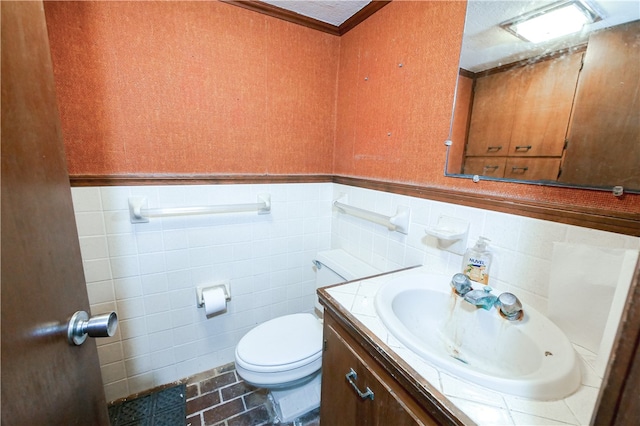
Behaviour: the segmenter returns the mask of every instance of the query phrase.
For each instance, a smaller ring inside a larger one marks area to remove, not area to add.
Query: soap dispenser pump
[[[487,247],[490,240],[481,236],[476,243],[474,247],[468,248],[463,257],[462,269],[462,273],[469,277],[470,280],[483,284],[488,284],[489,276],[489,271],[492,259],[492,255]]]

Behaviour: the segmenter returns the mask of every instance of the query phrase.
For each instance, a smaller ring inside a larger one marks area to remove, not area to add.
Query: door
[[[109,425],[95,342],[91,338],[83,346],[72,346],[67,342],[66,329],[68,320],[75,311],[89,309],[59,122],[43,5],[39,2],[13,2],[1,1],[2,61],[2,101],[1,238],[2,292],[1,299],[2,425]]]
[[[622,186],[636,189],[640,187],[640,20],[594,33],[590,36],[584,62],[577,89],[574,110],[568,137],[568,144],[562,168],[561,182],[591,186]]]

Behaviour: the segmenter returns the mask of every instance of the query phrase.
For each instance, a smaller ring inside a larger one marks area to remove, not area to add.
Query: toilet
[[[238,343],[235,353],[236,370],[245,382],[256,387],[268,389],[278,417],[283,422],[288,422],[320,406],[322,338],[322,323],[315,315],[308,313],[299,313],[278,317],[265,322],[250,330]],[[314,263],[317,269],[316,278],[316,288],[339,283],[378,274],[380,271],[340,249],[319,252]]]

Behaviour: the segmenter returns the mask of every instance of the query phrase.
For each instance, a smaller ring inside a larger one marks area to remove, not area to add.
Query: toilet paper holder
[[[211,288],[222,287],[225,294],[225,298],[227,302],[231,300],[230,291],[230,287],[228,282],[221,282],[223,283],[218,283],[211,285],[201,286],[196,288],[197,306],[199,308],[205,307],[204,306],[203,290]]]

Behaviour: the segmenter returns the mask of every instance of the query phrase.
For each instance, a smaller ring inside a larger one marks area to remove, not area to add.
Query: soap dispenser
[[[480,236],[474,247],[468,248],[463,257],[462,269],[462,273],[469,277],[470,280],[483,284],[488,284],[489,276],[489,271],[492,259],[492,255],[487,247],[490,240]]]

